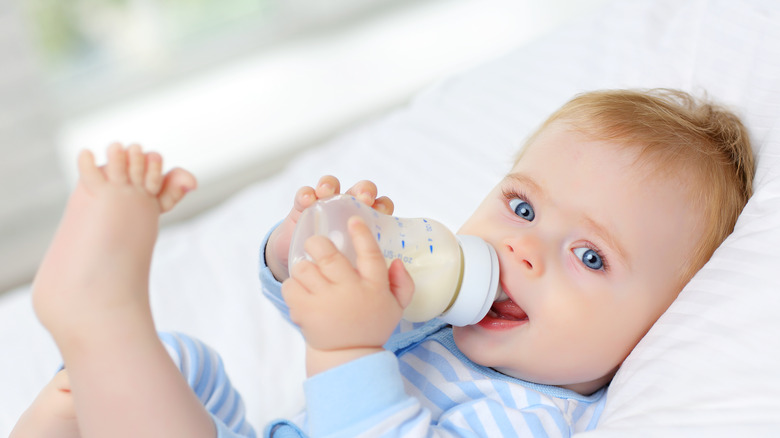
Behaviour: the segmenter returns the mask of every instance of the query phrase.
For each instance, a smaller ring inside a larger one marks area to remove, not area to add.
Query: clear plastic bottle
[[[309,257],[304,250],[304,243],[311,235],[325,235],[354,265],[356,254],[347,230],[347,220],[353,216],[361,216],[373,231],[388,265],[395,259],[400,259],[415,282],[415,292],[411,302],[404,312],[404,318],[413,322],[425,321],[437,317],[453,325],[462,326],[476,323],[486,315],[497,296],[499,272],[497,256],[495,250],[483,240],[475,236],[465,235],[455,235],[441,223],[427,218],[401,218],[382,214],[360,202],[352,196],[339,195],[334,197],[318,201],[302,213],[292,238],[289,256],[289,266]]]

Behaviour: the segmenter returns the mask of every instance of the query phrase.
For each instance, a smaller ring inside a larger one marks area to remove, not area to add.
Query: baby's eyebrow
[[[598,222],[586,214],[582,215],[583,220],[587,225],[601,239],[606,242],[606,244],[616,252],[621,262],[629,269],[630,266],[628,254],[620,244],[620,243],[609,230],[609,229]]]
[[[533,179],[527,175],[520,173],[508,173],[505,178],[513,181],[513,182],[527,187],[538,196],[544,196],[547,194],[542,187]]]

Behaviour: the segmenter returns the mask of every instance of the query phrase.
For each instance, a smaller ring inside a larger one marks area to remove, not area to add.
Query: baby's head
[[[496,248],[501,268],[500,285],[508,297],[498,300],[487,317],[477,325],[453,329],[456,344],[471,360],[524,380],[566,387],[587,395],[610,381],[620,364],[731,231],[752,190],[753,159],[746,130],[737,117],[722,108],[693,99],[685,93],[670,90],[593,92],[578,96],[552,115],[529,140],[511,171],[486,198],[459,232],[480,236]]]

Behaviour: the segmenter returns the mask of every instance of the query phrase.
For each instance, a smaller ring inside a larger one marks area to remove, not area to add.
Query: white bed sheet
[[[250,421],[260,429],[267,419],[292,412],[302,403],[300,386],[303,376],[301,340],[260,296],[257,272],[258,247],[265,232],[286,213],[295,190],[328,172],[339,176],[346,186],[368,177],[396,201],[398,216],[431,216],[456,229],[510,165],[512,155],[527,134],[553,110],[577,92],[597,88],[664,86],[704,92],[737,109],[751,131],[759,159],[755,194],[730,237],[628,359],[610,387],[607,406],[594,437],[631,436],[773,436],[780,426],[780,320],[775,315],[780,308],[780,254],[780,22],[780,6],[772,1],[680,0],[618,1],[592,17],[480,67],[440,81],[418,96],[411,104],[306,154],[276,177],[251,187],[194,221],[163,231],[155,253],[151,283],[153,308],[160,329],[175,329],[196,335],[222,352],[230,376],[246,398]],[[55,347],[31,314],[27,287],[0,300],[0,341],[5,357],[0,363],[0,433],[7,432],[58,363]]]

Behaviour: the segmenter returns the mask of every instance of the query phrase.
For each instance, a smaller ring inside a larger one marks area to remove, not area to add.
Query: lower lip
[[[494,317],[489,314],[476,324],[483,328],[491,330],[505,330],[514,328],[528,323],[528,319],[518,320],[511,320],[498,317]]]

